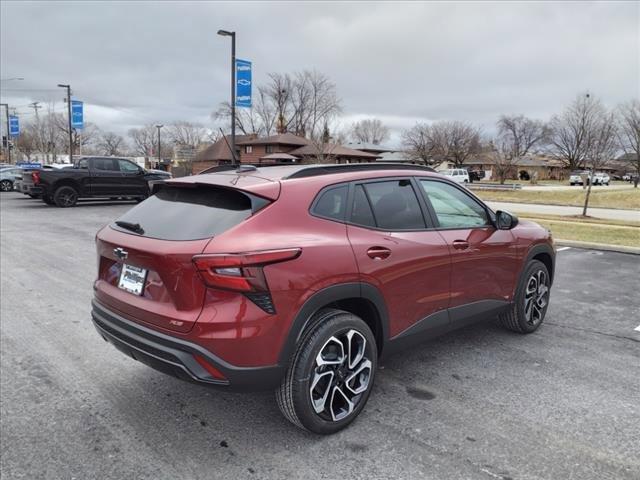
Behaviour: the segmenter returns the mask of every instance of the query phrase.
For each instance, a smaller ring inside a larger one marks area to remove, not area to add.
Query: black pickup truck
[[[33,184],[28,187],[30,196],[40,196],[45,203],[62,207],[73,207],[79,198],[116,198],[125,197],[143,200],[149,195],[151,182],[168,179],[172,176],[168,172],[148,171],[127,159],[110,157],[81,157],[73,167],[56,170],[49,170],[43,169],[31,172],[31,177]]]

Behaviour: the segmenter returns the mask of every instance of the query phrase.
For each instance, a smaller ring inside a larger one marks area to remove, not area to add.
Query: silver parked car
[[[13,191],[16,180],[22,176],[22,169],[18,167],[7,167],[0,169],[0,191],[5,192]]]

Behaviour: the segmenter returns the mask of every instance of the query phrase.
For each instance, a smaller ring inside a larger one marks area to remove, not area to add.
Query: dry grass
[[[477,190],[473,192],[484,200],[490,201],[556,205],[571,206],[583,206],[585,198],[586,191],[576,186],[576,190],[536,191],[518,190],[506,191]],[[589,206],[593,207],[627,209],[640,209],[640,189],[631,188],[622,190],[607,190],[607,187],[593,187],[590,197]]]
[[[555,239],[572,240],[595,243],[636,247],[640,247],[640,222],[623,222],[577,217],[567,217],[535,215],[529,215],[523,214],[521,218],[534,221],[550,229]]]

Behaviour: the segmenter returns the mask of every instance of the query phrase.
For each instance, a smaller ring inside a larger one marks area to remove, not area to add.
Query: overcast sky
[[[344,103],[344,126],[362,117],[378,117],[394,129],[393,144],[400,130],[420,120],[460,119],[471,121],[490,131],[500,113],[520,113],[545,120],[586,89],[611,106],[640,95],[640,3],[523,2],[407,3],[316,3],[96,2],[1,2],[1,78],[24,77],[25,81],[2,81],[2,97],[26,120],[33,111],[26,106],[32,101],[55,102],[56,111],[65,109],[58,83],[71,83],[75,97],[86,102],[85,119],[104,129],[125,133],[129,128],[149,123],[189,120],[211,126],[210,113],[229,96],[230,40],[216,35],[218,29],[236,30],[238,56],[254,62],[254,83],[260,83],[268,72],[289,72],[314,68],[331,76]]]

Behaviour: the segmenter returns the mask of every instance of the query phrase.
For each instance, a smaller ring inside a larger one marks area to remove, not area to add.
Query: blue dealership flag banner
[[[250,108],[252,105],[252,66],[251,62],[244,60],[236,59],[236,107],[246,107]]]
[[[12,137],[16,137],[20,135],[19,118],[16,116],[11,115],[13,116],[9,116],[9,135]]]
[[[83,110],[83,102],[78,100],[71,100],[72,124],[72,128],[77,129],[83,129],[84,125]]]

